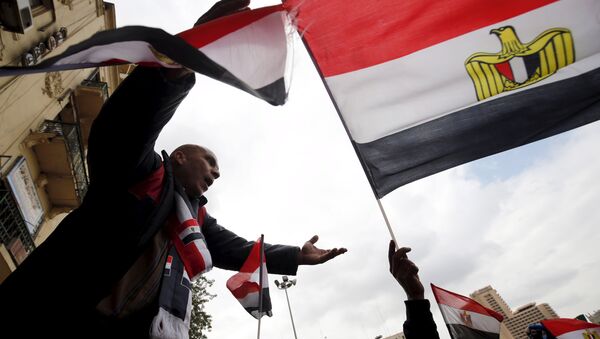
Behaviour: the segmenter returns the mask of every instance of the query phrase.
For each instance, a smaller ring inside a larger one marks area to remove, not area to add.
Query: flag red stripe
[[[217,19],[195,27],[186,31],[179,33],[178,36],[182,38],[191,45],[197,48],[200,48],[250,24],[263,18],[268,15],[278,11],[283,11],[283,6],[281,5],[272,6],[261,8],[250,11],[245,11]]]
[[[491,316],[495,318],[500,322],[503,320],[503,316],[496,312],[481,305],[472,299],[452,292],[438,287],[432,284],[431,285],[432,290],[438,304],[442,304],[458,309],[465,310],[485,315]]]
[[[259,269],[260,261],[260,239],[259,239],[252,248],[250,253],[249,254],[247,259],[239,271],[240,272],[254,273],[255,272]]]
[[[393,60],[439,43],[533,10],[556,1],[557,0],[505,0],[501,2],[495,2],[492,10],[489,2],[478,0],[440,0],[434,1],[412,0],[382,0],[373,2],[338,0],[286,0],[283,6],[289,10],[299,8],[297,19],[299,32],[304,35],[321,70],[325,77],[342,74]]]
[[[238,299],[240,299],[245,298],[248,294],[253,293],[257,293],[259,290],[259,284],[255,282],[247,281],[246,281],[238,288],[234,290],[231,290],[232,294]]]
[[[572,319],[552,319],[550,320],[542,320],[541,322],[546,329],[550,331],[553,336],[559,336],[570,332],[582,330],[591,328],[595,328],[600,329],[600,325],[592,323],[585,322],[580,320]]]
[[[198,226],[199,227],[198,221],[195,219],[188,219],[179,224],[175,230],[177,236],[187,228],[190,227]]]

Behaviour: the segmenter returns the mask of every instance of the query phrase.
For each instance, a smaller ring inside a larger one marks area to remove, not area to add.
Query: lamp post
[[[281,284],[278,280],[275,280],[275,284],[279,290],[284,290],[285,293],[291,320],[293,330],[294,334],[294,338],[297,339],[297,335],[296,332],[293,318],[291,308],[287,291],[287,289],[295,285],[296,285],[296,279],[290,279],[286,276],[282,276],[282,280]]]

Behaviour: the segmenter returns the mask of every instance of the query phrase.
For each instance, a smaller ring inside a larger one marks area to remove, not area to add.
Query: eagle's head
[[[498,36],[502,44],[502,55],[508,55],[513,54],[519,52],[523,52],[526,48],[521,42],[512,26],[506,26],[490,30],[490,34],[494,34]]]

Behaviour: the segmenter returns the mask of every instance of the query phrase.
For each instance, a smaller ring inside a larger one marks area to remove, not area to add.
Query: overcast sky
[[[197,143],[210,147],[218,155],[222,175],[208,193],[208,210],[220,223],[243,237],[254,240],[263,232],[267,242],[300,245],[315,233],[322,237],[317,245],[327,248],[345,245],[350,251],[325,265],[299,268],[298,285],[288,290],[299,338],[373,338],[380,334],[387,336],[401,331],[404,318],[404,292],[388,273],[387,250],[389,236],[375,199],[345,131],[310,60],[298,38],[294,37],[295,51],[292,84],[288,103],[282,107],[273,107],[245,93],[199,75],[195,87],[160,137],[157,148],[170,151],[182,143]],[[420,267],[428,298],[432,298],[429,282],[465,295],[489,284],[496,288],[513,309],[532,301],[549,303],[561,317],[571,317],[600,308],[600,256],[599,251],[600,183],[600,125],[595,123],[566,134],[443,172],[400,188],[382,199],[400,244],[412,247],[411,257]],[[173,33],[185,30],[213,4],[209,1],[117,0],[116,5],[118,26],[134,24],[159,27]],[[234,273],[215,269],[207,275],[216,282],[210,292],[219,295],[207,305],[213,317],[213,329],[208,338],[251,338],[256,336],[256,321],[249,316],[225,287],[225,282]],[[272,282],[280,276],[270,275],[270,284],[274,316],[263,321],[261,338],[293,338],[285,297]],[[449,338],[436,305],[432,309],[442,338]],[[274,1],[253,1],[253,8],[278,3]]]

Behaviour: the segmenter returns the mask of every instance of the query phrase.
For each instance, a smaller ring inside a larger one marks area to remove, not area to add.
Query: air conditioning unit
[[[0,21],[3,28],[8,31],[24,34],[27,30],[33,26],[33,17],[30,5],[29,0],[0,0]]]

